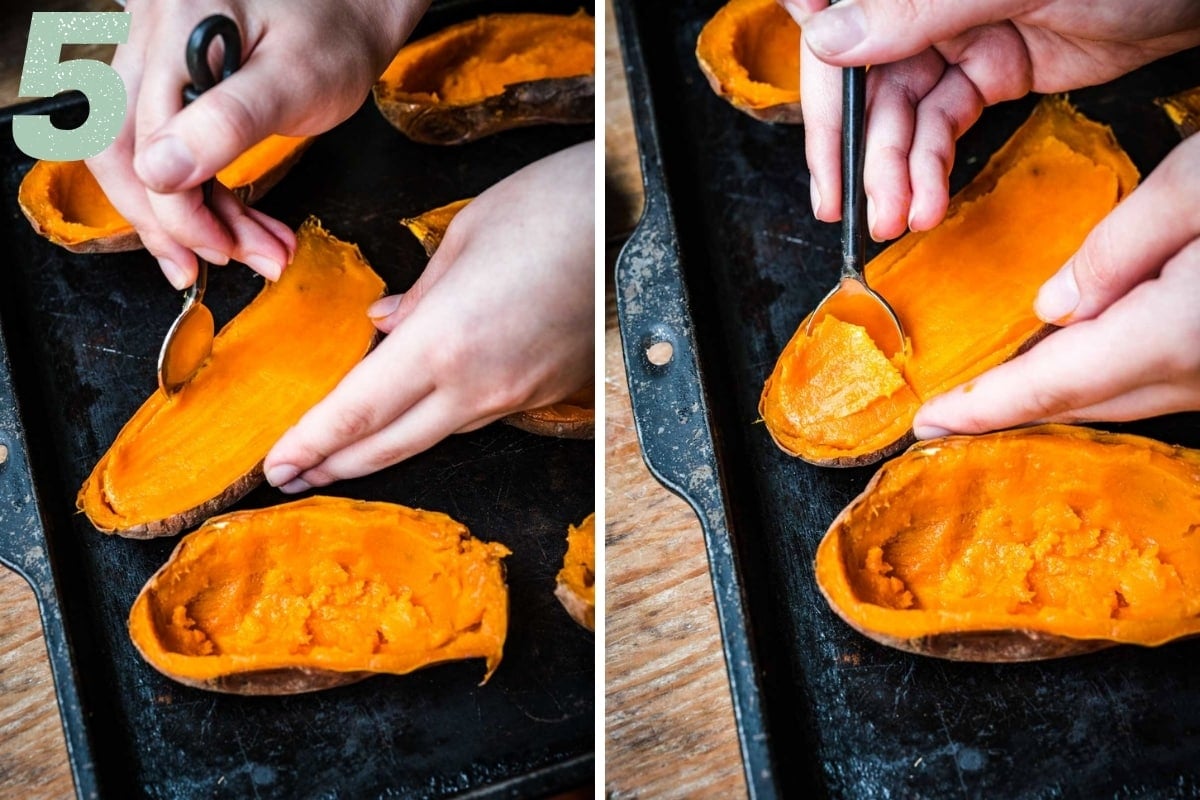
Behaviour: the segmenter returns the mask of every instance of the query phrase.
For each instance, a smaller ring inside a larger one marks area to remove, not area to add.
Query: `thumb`
[[[160,125],[147,126],[147,136],[138,145],[133,167],[140,178],[153,192],[170,193],[193,187],[222,169],[255,144],[284,127],[283,114],[288,107],[278,76],[271,78],[271,70],[260,62],[248,62],[244,67],[203,94],[188,106],[170,116]],[[153,101],[153,92],[157,87],[144,86],[142,99],[139,103],[139,127],[143,115],[141,105]],[[169,88],[170,93],[178,93],[177,88]],[[148,75],[144,83],[152,81]]]
[[[1064,324],[1094,318],[1140,283],[1156,276],[1167,261],[1200,234],[1200,217],[1178,213],[1178,209],[1193,206],[1200,194],[1195,185],[1195,168],[1200,166],[1200,139],[1189,139],[1177,147],[1147,179],[1092,230],[1074,256],[1041,287],[1035,302],[1035,312],[1043,321]]]
[[[1016,0],[976,0],[972,2],[957,0],[841,0],[828,8],[811,15],[808,10],[812,4],[803,0],[781,0],[801,25],[808,45],[818,57],[840,66],[889,63],[909,57],[925,50],[935,43],[953,38],[973,27],[1005,20],[1027,7],[1029,3]]]

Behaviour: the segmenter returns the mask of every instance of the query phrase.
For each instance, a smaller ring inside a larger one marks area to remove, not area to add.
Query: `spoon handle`
[[[843,68],[842,116],[842,277],[861,279],[861,272],[865,259],[866,214],[863,175],[866,86],[866,67]]]

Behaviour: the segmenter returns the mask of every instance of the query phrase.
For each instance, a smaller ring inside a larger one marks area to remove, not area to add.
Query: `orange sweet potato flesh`
[[[953,436],[920,443],[882,467],[864,492],[839,515],[818,547],[815,566],[818,585],[835,611],[858,631],[885,644],[914,652],[963,660],[1018,661],[1082,653],[1119,643],[1155,646],[1200,631],[1200,452],[1142,438],[1054,424],[972,437]]]
[[[911,441],[911,421],[923,401],[967,381],[1027,349],[1051,329],[1034,315],[1033,303],[1039,288],[1075,251],[1089,232],[1136,184],[1139,174],[1107,128],[1082,117],[1062,98],[1048,98],[985,167],[979,176],[952,200],[946,220],[934,230],[906,235],[869,263],[865,271],[868,283],[886,298],[899,315],[909,340],[909,354],[888,360],[864,328],[834,314],[824,317],[810,336],[803,321],[783,351],[763,390],[759,411],[779,447],[816,465],[847,466],[876,462]]]
[[[459,144],[511,128],[544,123],[583,123],[592,121],[595,71],[594,20],[582,11],[570,16],[528,13],[487,15],[451,27],[403,47],[373,88],[376,105],[396,128],[418,142],[434,144]]]
[[[117,252],[140,249],[142,244],[135,230],[112,205],[83,161],[57,162],[37,161],[25,176],[19,188],[18,198],[21,209],[38,234],[73,252],[82,253]],[[217,179],[247,203],[257,200],[282,177],[312,141],[307,137],[270,136],[249,149],[217,174]]]
[[[1185,138],[1200,130],[1200,87],[1196,87],[1171,96],[1157,100],[1156,103],[1162,107],[1178,131],[1181,137]]]
[[[181,540],[168,562],[150,579],[134,603],[129,620],[130,635],[139,652],[156,669],[174,680],[200,688],[243,694],[288,694],[326,688],[380,673],[403,674],[437,663],[469,658],[486,658],[485,682],[501,661],[507,626],[508,598],[501,559],[510,553],[502,544],[476,541],[464,526],[443,514],[393,504],[317,496],[284,505],[218,516]]]
[[[560,438],[589,439],[594,437],[595,401],[595,387],[590,385],[575,392],[557,403],[513,413],[503,418],[505,423],[532,433]],[[428,256],[432,257],[441,243],[450,224],[456,216],[474,198],[468,198],[450,203],[425,212],[415,217],[402,219],[401,223],[420,241]]]
[[[296,256],[277,283],[268,283],[259,295],[217,334],[210,357],[185,387],[170,397],[156,390],[124,427],[79,491],[77,504],[99,530],[140,538],[175,534],[234,502],[261,481],[261,462],[274,442],[312,406],[325,396],[374,344],[375,329],[365,312],[384,292],[384,284],[354,246],[337,240],[311,219],[298,230]]]
[[[701,69],[716,94],[740,110],[757,119],[768,122],[802,123],[800,103],[800,28],[776,0],[731,0],[704,26],[698,39],[696,55]]]
[[[556,576],[556,596],[573,619],[584,628],[594,631],[595,599],[595,513],[589,515],[577,526],[568,526],[568,547],[562,568]]]
[[[473,198],[464,198],[427,211],[414,217],[401,219],[401,223],[418,239],[427,255],[431,257],[440,244],[451,221]]]

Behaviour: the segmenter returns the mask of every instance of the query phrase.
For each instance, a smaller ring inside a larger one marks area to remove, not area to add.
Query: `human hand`
[[[814,212],[821,221],[838,221],[841,214],[840,155],[840,67],[869,64],[864,177],[869,231],[877,242],[895,237],[906,229],[929,230],[944,218],[949,201],[948,178],[957,138],[976,121],[985,106],[1033,92],[1050,93],[1105,82],[1153,60],[1200,43],[1200,3],[1183,0],[843,0],[830,8],[825,0],[780,0],[804,30],[801,58],[801,93]]]
[[[453,433],[474,430],[512,412],[554,403],[586,384],[594,373],[594,142],[587,142],[540,160],[486,190],[456,215],[425,271],[408,292],[379,300],[369,312],[387,338],[275,444],[263,463],[267,480],[288,494],[373,472],[423,451]]]
[[[172,284],[181,290],[196,280],[197,255],[216,265],[238,259],[269,279],[276,279],[294,251],[295,236],[286,225],[245,206],[224,187],[215,186],[211,207],[205,207],[199,185],[255,143],[271,134],[317,135],[354,113],[428,5],[428,0],[312,0],[302,3],[272,0],[129,0],[132,24],[128,43],[118,47],[112,63],[125,82],[128,98],[126,120],[113,146],[86,162],[116,209],[131,223]],[[184,109],[181,90],[190,83],[184,57],[188,37],[199,21],[218,12],[236,20],[242,36],[243,65]]]
[[[1094,229],[1071,260],[1040,289],[1034,309],[1042,320],[1065,325],[1026,353],[981,375],[977,380],[928,401],[914,418],[914,433],[923,439],[951,432],[976,433],[1037,421],[1077,422],[1129,420],[1178,411],[1200,409],[1200,223],[1200,138],[1198,134],[1181,143],[1139,187]]]

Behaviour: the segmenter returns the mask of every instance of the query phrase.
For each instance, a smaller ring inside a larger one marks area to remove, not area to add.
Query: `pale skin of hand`
[[[553,403],[589,383],[594,371],[594,143],[586,142],[533,163],[479,195],[455,217],[423,274],[408,292],[379,300],[368,313],[386,337],[332,392],[280,438],[263,462],[267,480],[289,494],[371,473],[424,451],[452,433],[475,430],[512,412]]]
[[[1200,4],[1190,0],[1131,0],[1127,2],[1066,0],[845,0],[831,7],[823,0],[780,0],[804,29],[801,59],[801,90],[815,215],[826,222],[840,220],[840,67],[869,64],[864,178],[870,235],[881,242],[909,230],[931,229],[944,218],[949,201],[948,178],[957,139],[990,104],[1036,92],[1056,92],[1105,82],[1161,57],[1200,44]],[[1200,297],[1200,224],[1197,220],[1200,203],[1200,139],[1194,138],[1178,147],[1135,192],[1091,233],[1076,255],[1040,289],[1034,310],[1043,321],[1065,325],[1025,354],[922,406],[913,423],[920,439],[952,432],[976,433],[1037,421],[1126,420],[1200,407],[1200,311],[1188,298]]]
[[[342,0],[128,0],[132,21],[129,42],[118,47],[112,63],[125,82],[128,98],[126,121],[115,143],[87,164],[116,209],[132,224],[170,282],[181,290],[195,281],[198,256],[215,265],[238,260],[269,279],[276,279],[295,251],[295,235],[286,225],[242,204],[225,188],[216,186],[211,207],[204,207],[200,184],[268,134],[316,135],[351,116],[427,8],[428,1]],[[237,21],[242,40],[242,67],[185,108],[181,90],[191,82],[185,64],[186,41],[197,23],[218,12]]]

